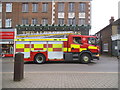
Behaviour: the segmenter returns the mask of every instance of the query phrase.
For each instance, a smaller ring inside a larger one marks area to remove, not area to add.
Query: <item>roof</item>
[[[113,25],[120,25],[120,18],[118,19],[111,24],[108,25],[96,33],[97,34],[106,29],[107,28],[111,27]]]
[[[60,2],[84,2],[93,1],[91,0],[1,0],[1,2],[53,2],[51,1]]]
[[[120,18],[116,20],[113,24],[114,25],[120,25]]]

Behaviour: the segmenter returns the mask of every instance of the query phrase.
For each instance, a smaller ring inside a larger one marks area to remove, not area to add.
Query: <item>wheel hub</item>
[[[84,61],[88,61],[90,59],[86,56],[84,56],[83,59]]]

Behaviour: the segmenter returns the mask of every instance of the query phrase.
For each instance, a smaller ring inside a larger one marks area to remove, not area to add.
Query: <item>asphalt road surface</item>
[[[78,62],[47,62],[44,64],[35,64],[32,62],[27,62],[24,64],[24,68],[25,72],[118,72],[118,62],[117,58],[113,57],[102,56],[101,55],[100,60],[95,60],[88,64],[81,64]],[[14,70],[14,59],[12,58],[3,58],[2,61],[2,72],[13,72]]]

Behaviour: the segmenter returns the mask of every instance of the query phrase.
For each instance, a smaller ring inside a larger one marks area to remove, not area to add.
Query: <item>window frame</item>
[[[46,24],[48,24],[48,18],[42,18],[41,23],[44,27]],[[47,20],[47,23],[46,22]],[[45,22],[45,23],[44,24],[44,22]]]
[[[32,18],[32,20],[31,24],[33,25],[37,25],[38,23],[38,19],[36,18]]]
[[[28,13],[29,11],[29,4],[27,3],[22,3],[22,11],[24,13]],[[24,4],[26,6],[23,7]],[[23,10],[23,8],[24,8],[24,9]],[[26,8],[27,8],[27,9],[26,10]]]
[[[65,8],[65,6],[64,2],[58,2],[58,12],[64,12]]]
[[[47,13],[48,11],[48,3],[42,3],[42,11],[43,13]]]
[[[29,24],[29,21],[28,18],[24,18],[22,19],[22,25],[28,25]],[[23,22],[25,22],[23,23]],[[26,21],[25,20],[26,20]],[[27,23],[26,23],[27,22]],[[25,23],[25,24],[24,24]]]
[[[0,3],[0,12],[2,12],[2,3]]]
[[[79,4],[79,12],[85,13],[86,11],[86,3],[82,2],[80,3]]]
[[[12,19],[11,18],[7,18],[5,21],[5,27],[7,28],[12,27]],[[7,22],[7,20],[8,20],[8,21]]]
[[[64,18],[58,18],[58,24],[60,25],[64,25],[65,21]]]
[[[6,12],[8,13],[12,12],[12,3],[6,3]]]
[[[32,12],[38,12],[38,5],[39,7],[38,3],[32,3]]]
[[[74,12],[75,10],[75,3],[73,2],[69,2],[68,9],[69,12]]]

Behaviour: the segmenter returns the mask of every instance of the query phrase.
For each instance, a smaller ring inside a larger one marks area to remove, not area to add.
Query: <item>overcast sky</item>
[[[93,34],[94,34],[109,24],[109,18],[110,20],[111,16],[114,16],[115,20],[119,19],[118,18],[118,3],[120,0],[92,0],[92,9],[91,14],[92,12],[91,17],[92,15],[91,19],[92,17],[91,22],[92,28],[90,33]]]

